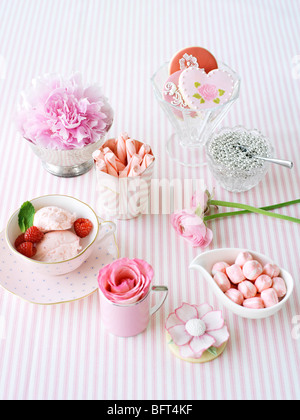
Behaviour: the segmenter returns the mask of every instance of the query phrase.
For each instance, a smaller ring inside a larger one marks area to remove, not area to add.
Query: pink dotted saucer
[[[118,258],[118,251],[115,236],[111,235],[101,241],[92,254],[79,268],[72,272],[65,275],[57,276],[53,276],[37,274],[33,272],[26,266],[22,267],[16,259],[14,254],[10,250],[6,242],[4,231],[0,233],[0,286],[23,299],[32,303],[48,305],[69,302],[83,298],[95,292],[98,288],[97,278],[99,269]]]

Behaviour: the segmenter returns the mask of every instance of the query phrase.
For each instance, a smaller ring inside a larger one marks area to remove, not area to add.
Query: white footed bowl
[[[20,232],[18,221],[18,217],[19,209],[12,215],[7,224],[5,235],[8,246],[19,259],[20,264],[25,264],[29,265],[34,273],[38,273],[50,275],[62,275],[71,272],[79,267],[91,254],[97,242],[102,240],[107,236],[115,232],[116,226],[113,222],[100,222],[94,210],[87,204],[73,197],[62,195],[47,195],[29,200],[33,205],[36,211],[43,207],[50,206],[54,206],[62,208],[77,214],[77,218],[88,218],[93,224],[93,228],[89,236],[80,240],[82,248],[81,252],[76,256],[70,259],[63,261],[47,263],[34,260],[27,257],[19,253],[14,247],[14,243]],[[103,235],[103,227],[109,225],[111,229]]]
[[[231,301],[221,290],[212,277],[211,272],[213,266],[216,262],[223,261],[233,265],[235,260],[239,252],[247,250],[252,255],[254,259],[258,260],[263,266],[268,263],[274,263],[270,258],[253,250],[234,248],[221,248],[202,253],[192,261],[189,267],[190,269],[194,269],[199,271],[204,279],[220,301],[226,307],[234,313],[242,317],[250,319],[259,319],[268,317],[273,315],[281,309],[286,303],[292,294],[294,283],[291,275],[284,269],[280,267],[281,271],[280,277],[284,279],[287,288],[287,292],[283,299],[277,304],[269,308],[257,309],[246,308]]]

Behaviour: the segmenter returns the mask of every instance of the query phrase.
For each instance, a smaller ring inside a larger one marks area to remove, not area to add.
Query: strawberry
[[[74,229],[76,234],[81,238],[83,238],[89,235],[93,227],[93,225],[91,221],[89,219],[79,218],[74,223]]]
[[[23,255],[29,258],[31,258],[36,254],[37,250],[34,246],[32,242],[23,242],[17,247],[17,251]]]
[[[30,226],[26,231],[24,237],[25,237],[25,241],[29,242],[36,243],[40,242],[43,238],[44,237],[44,233],[39,230],[36,226]]]
[[[23,233],[19,235],[15,241],[15,248],[17,248],[21,243],[25,242],[25,237],[24,239],[25,234]]]

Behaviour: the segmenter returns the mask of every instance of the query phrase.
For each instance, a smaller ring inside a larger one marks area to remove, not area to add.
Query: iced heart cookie
[[[232,94],[234,85],[232,76],[224,70],[216,69],[206,74],[204,70],[199,68],[191,67],[181,72],[179,79],[179,88],[183,98],[186,103],[191,109],[200,110],[211,108],[224,103],[228,101]]]
[[[182,97],[181,93],[178,88],[179,78],[179,77],[182,72],[182,70],[180,70],[170,75],[166,82],[164,86],[163,92],[163,96],[164,100],[171,104],[175,106],[179,106],[182,108],[188,108],[188,107]]]
[[[180,70],[183,70],[190,67],[194,67],[204,69],[206,73],[209,73],[211,70],[219,68],[217,62],[214,56],[206,49],[201,47],[196,46],[194,47],[188,47],[181,50],[176,53],[170,61],[169,68],[169,74],[172,74]]]
[[[200,305],[192,305],[184,303],[172,313],[168,317],[165,325],[168,345],[171,351],[180,359],[194,363],[203,363],[214,359],[222,353],[226,346],[229,337],[229,333],[221,312],[213,310],[211,306],[205,303]]]

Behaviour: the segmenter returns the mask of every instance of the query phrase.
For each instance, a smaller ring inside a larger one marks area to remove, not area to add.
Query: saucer
[[[109,236],[96,246],[92,254],[79,268],[72,272],[65,275],[56,276],[52,276],[34,273],[31,269],[26,266],[21,266],[8,246],[5,237],[5,231],[0,232],[0,285],[6,290],[29,302],[39,304],[48,305],[69,302],[84,298],[95,292],[98,288],[97,278],[99,270],[119,257],[119,254],[116,239],[114,235]]]

